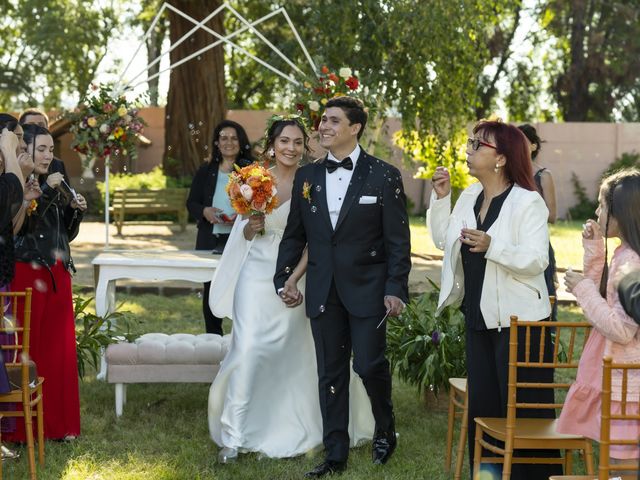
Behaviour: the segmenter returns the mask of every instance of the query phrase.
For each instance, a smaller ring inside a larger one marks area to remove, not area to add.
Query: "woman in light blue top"
[[[228,177],[235,165],[242,167],[249,165],[253,160],[249,139],[243,127],[239,124],[229,120],[225,120],[216,126],[213,133],[211,160],[200,167],[194,176],[187,201],[187,207],[192,217],[196,218],[198,231],[195,250],[207,250],[220,254],[224,249],[232,227],[235,214],[230,204],[224,187],[227,183]],[[210,282],[205,282],[203,296],[203,313],[207,333],[216,333],[222,335],[222,320],[211,313],[209,306],[209,292]]]

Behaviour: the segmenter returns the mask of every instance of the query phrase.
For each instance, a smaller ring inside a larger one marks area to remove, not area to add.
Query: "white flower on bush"
[[[352,70],[348,67],[341,67],[339,71],[339,76],[345,79],[348,79],[352,74]]]
[[[103,123],[100,127],[99,129],[100,133],[105,134],[109,132],[110,130],[110,128],[108,124],[107,123]]]
[[[319,111],[320,107],[320,105],[318,101],[313,100],[308,102],[309,109],[316,112]]]
[[[246,201],[251,201],[251,200],[253,196],[253,192],[252,188],[248,185],[245,184],[240,186],[240,191],[242,195]]]

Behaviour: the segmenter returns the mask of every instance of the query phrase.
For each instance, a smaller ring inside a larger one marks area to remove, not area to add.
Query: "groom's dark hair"
[[[361,127],[357,135],[358,140],[360,139],[364,131],[368,118],[368,114],[364,106],[363,102],[356,98],[345,96],[333,98],[326,103],[325,108],[335,107],[340,108],[343,110],[351,125],[358,123]]]

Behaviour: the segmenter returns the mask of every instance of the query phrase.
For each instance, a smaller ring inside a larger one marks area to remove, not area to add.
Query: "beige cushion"
[[[121,343],[109,345],[106,350],[107,376],[108,383],[150,383],[173,382],[209,382],[213,380],[229,347],[231,335],[201,334],[202,335],[150,333],[141,336],[133,343]]]

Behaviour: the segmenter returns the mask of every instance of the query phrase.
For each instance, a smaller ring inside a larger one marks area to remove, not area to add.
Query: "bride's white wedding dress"
[[[276,294],[273,284],[278,249],[289,211],[289,201],[266,216],[264,235],[256,235],[253,241],[245,241],[242,231],[247,220],[237,219],[212,282],[210,302],[214,315],[232,317],[233,324],[230,348],[211,387],[209,396],[208,417],[211,436],[218,446],[234,448],[241,452],[259,452],[270,457],[289,457],[302,454],[322,445],[322,422],[319,403],[315,350],[309,320],[305,317],[304,305],[288,309]],[[369,400],[360,378],[352,372],[350,391],[350,421],[349,432],[352,446],[363,440],[372,438],[374,431],[374,421]],[[304,278],[299,281],[301,290],[304,285]]]

